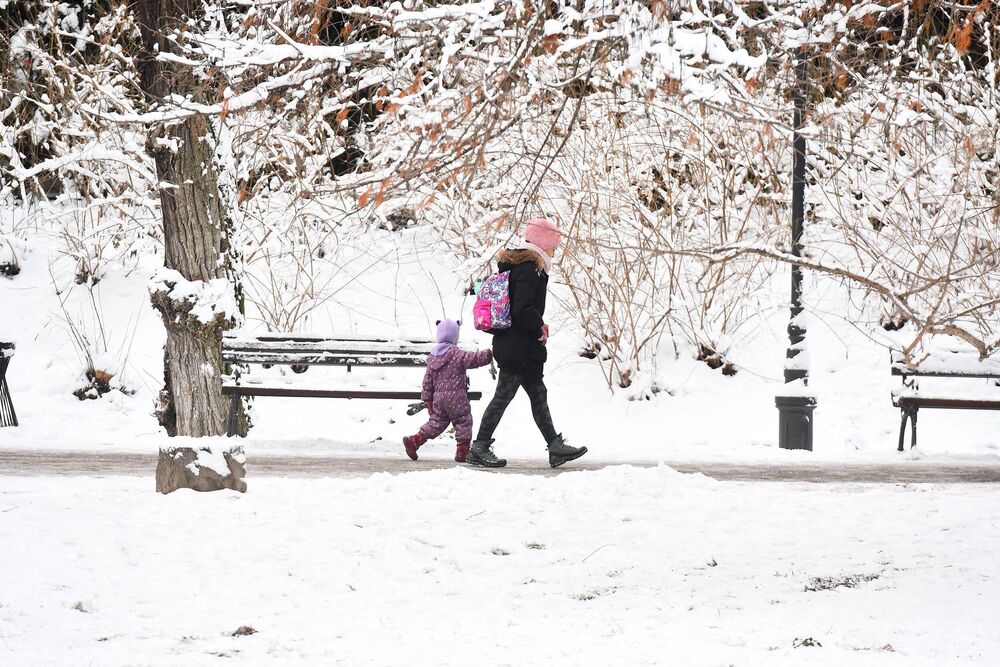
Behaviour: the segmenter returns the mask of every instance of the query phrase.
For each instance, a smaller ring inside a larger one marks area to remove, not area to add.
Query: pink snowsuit
[[[484,366],[492,360],[492,351],[488,349],[474,352],[462,350],[456,346],[451,348],[441,355],[428,357],[421,398],[426,403],[432,405],[429,421],[420,428],[420,432],[428,439],[437,438],[452,422],[456,429],[456,442],[461,443],[469,443],[472,437],[473,421],[468,394],[466,370]]]

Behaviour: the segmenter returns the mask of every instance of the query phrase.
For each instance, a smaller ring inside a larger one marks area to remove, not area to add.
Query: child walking
[[[421,398],[426,405],[429,413],[429,419],[416,434],[402,438],[405,450],[411,460],[418,460],[417,449],[429,439],[437,438],[451,423],[455,426],[457,443],[455,461],[465,463],[472,436],[473,420],[468,395],[467,370],[488,365],[494,356],[489,349],[473,352],[457,348],[461,321],[449,320],[438,320],[437,325],[437,342],[428,357]]]

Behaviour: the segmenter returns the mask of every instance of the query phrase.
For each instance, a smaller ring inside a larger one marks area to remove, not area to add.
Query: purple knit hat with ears
[[[436,335],[437,343],[432,350],[430,354],[433,356],[439,356],[444,354],[449,349],[457,344],[459,337],[461,322],[460,320],[449,320],[445,319],[436,321],[437,328]]]
[[[538,218],[533,218],[528,221],[524,236],[524,240],[535,245],[547,252],[554,250],[559,244],[561,237],[561,233],[555,223],[546,219]]]

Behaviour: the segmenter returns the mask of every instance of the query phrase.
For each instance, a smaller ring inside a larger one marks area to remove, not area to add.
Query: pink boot
[[[403,437],[403,441],[404,447],[409,458],[413,460],[418,460],[417,449],[427,441],[426,437],[423,433],[418,431],[415,435]]]
[[[455,461],[461,463],[465,463],[470,447],[470,442],[458,442],[456,448]]]

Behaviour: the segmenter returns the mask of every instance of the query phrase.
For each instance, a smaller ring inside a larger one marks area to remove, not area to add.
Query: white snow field
[[[463,469],[326,480],[254,479],[249,493],[154,495],[151,478],[0,478],[0,665],[156,665],[233,664],[388,665],[1000,665],[998,546],[1000,539],[1000,489],[992,485],[834,485],[725,483],[660,468],[620,466],[596,472],[573,472],[550,478],[489,474]],[[245,625],[255,634],[231,636]]]

